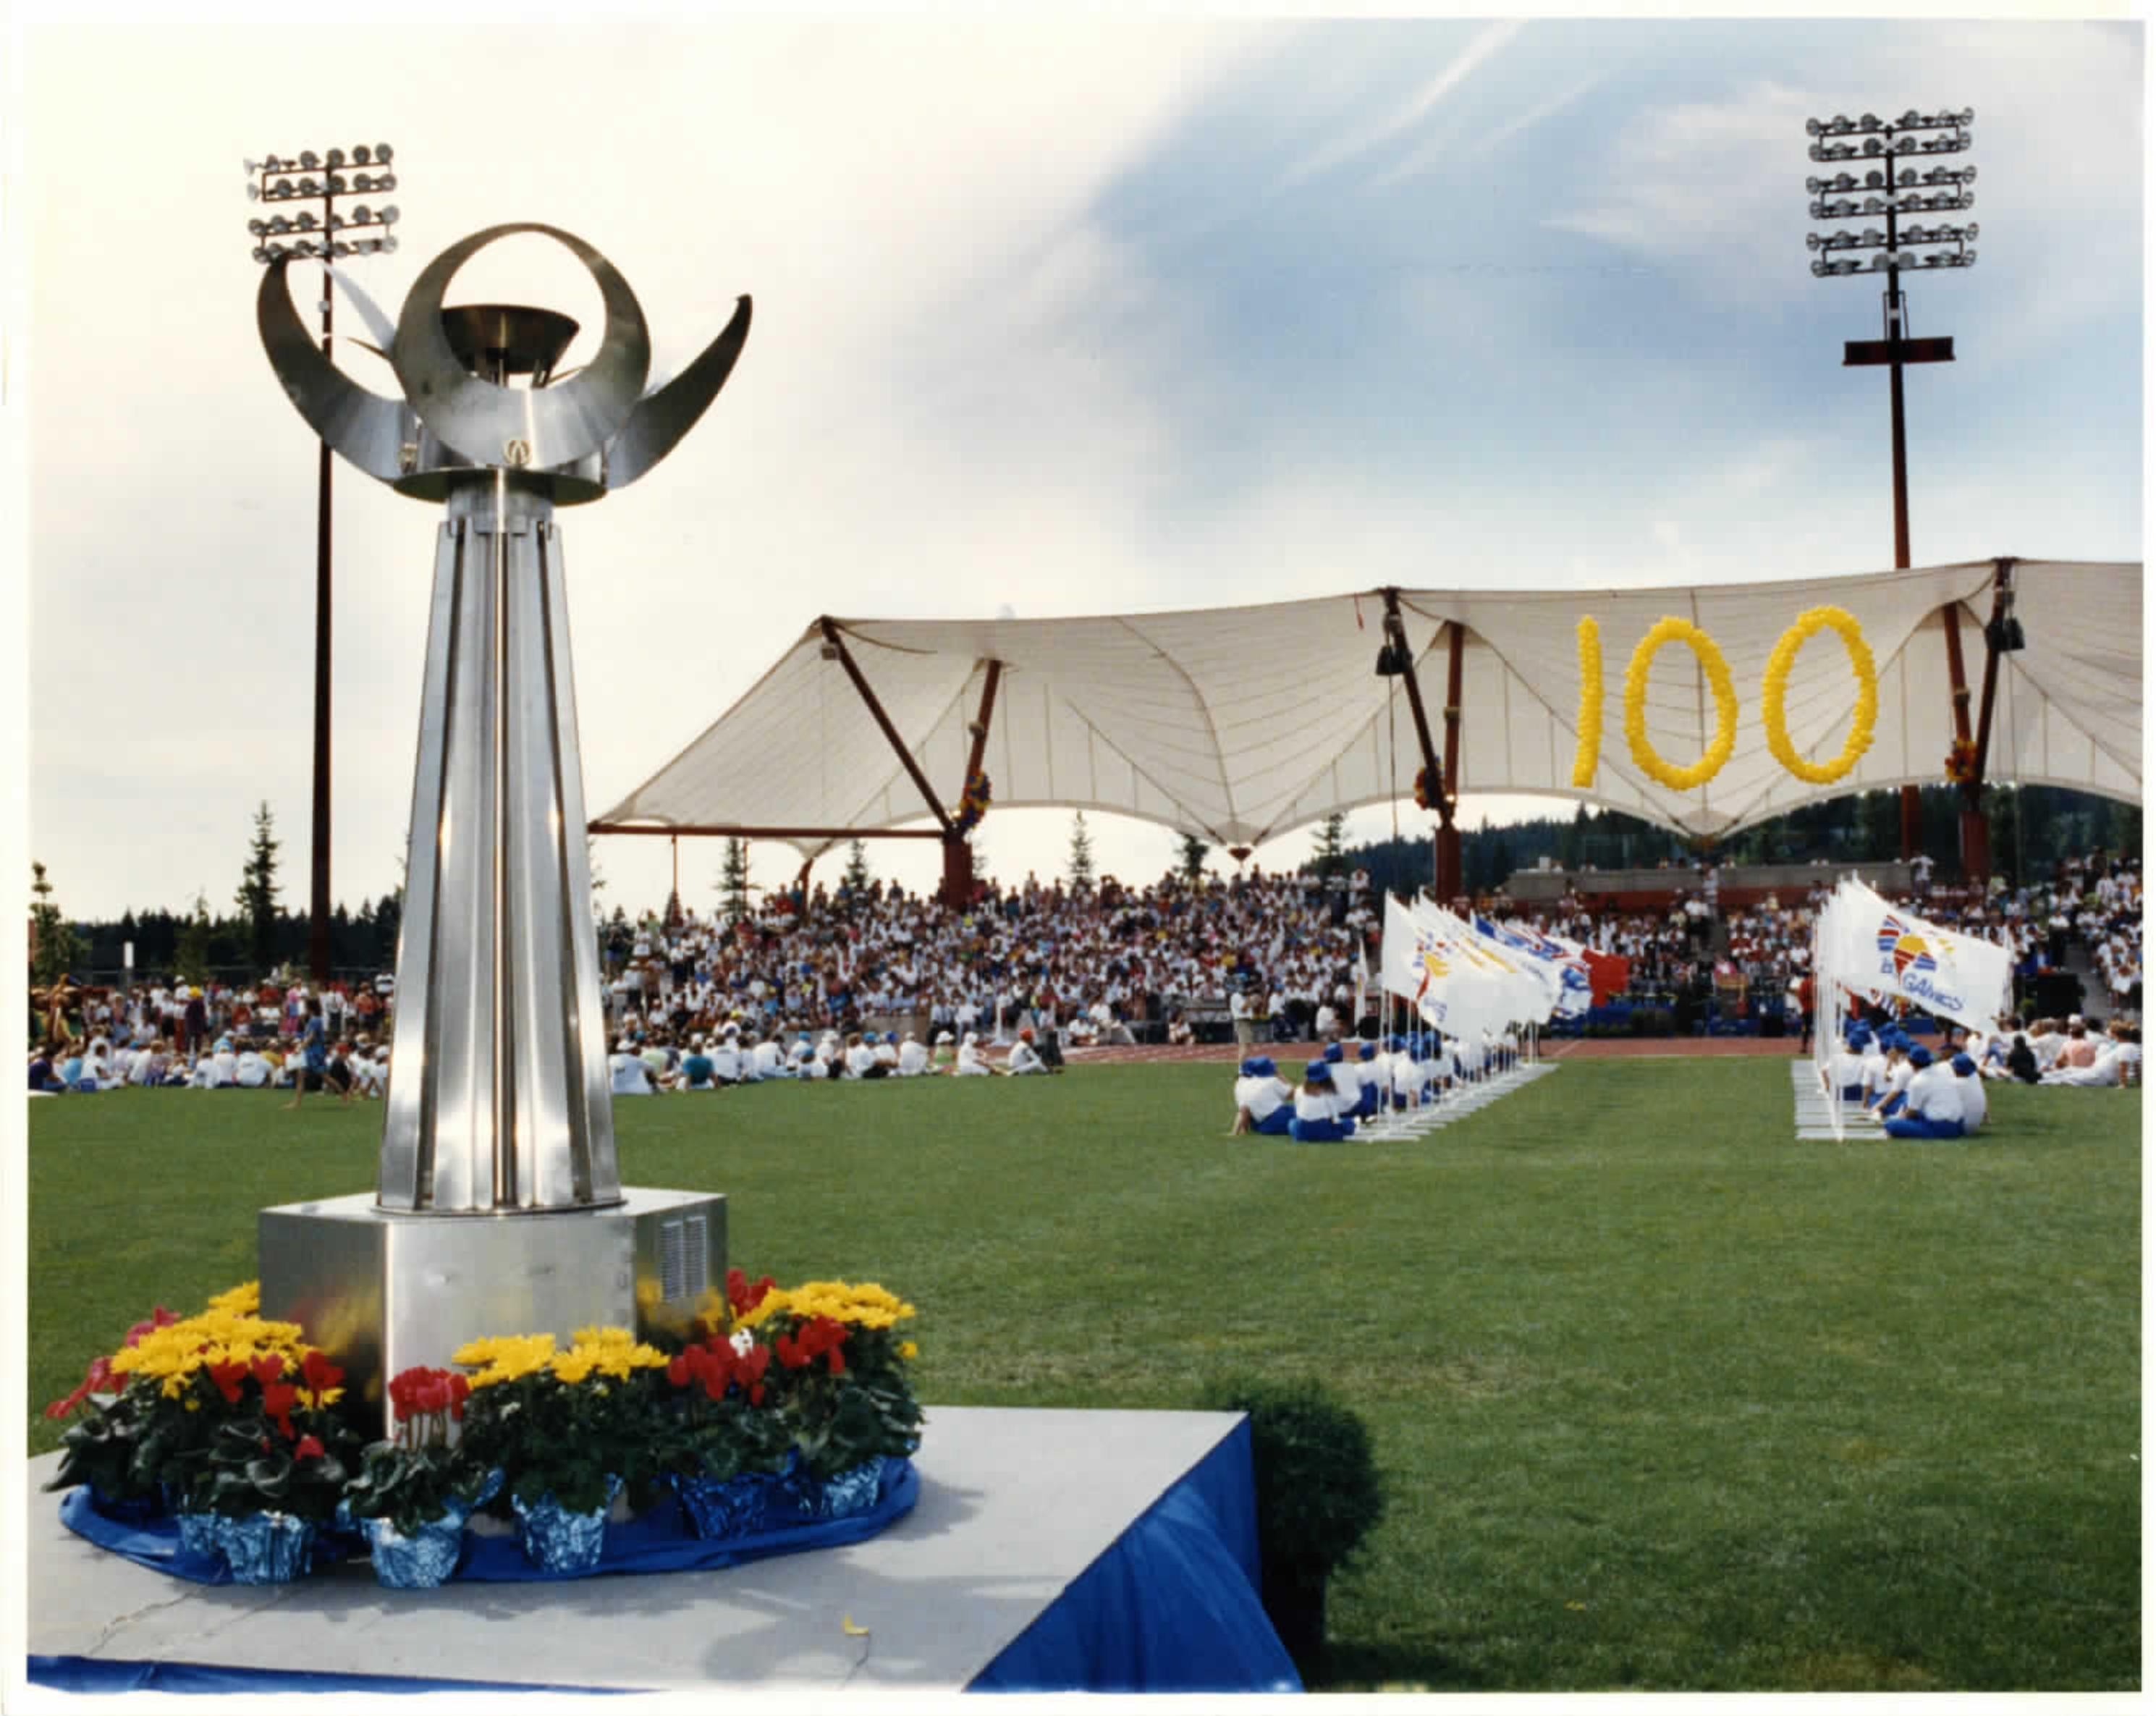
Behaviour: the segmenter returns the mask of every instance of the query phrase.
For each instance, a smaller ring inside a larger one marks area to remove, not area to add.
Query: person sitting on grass
[[[1288,1136],[1294,1112],[1292,1087],[1278,1077],[1273,1061],[1267,1056],[1251,1056],[1241,1062],[1234,1089],[1237,1113],[1229,1136],[1255,1133],[1272,1136]]]
[[[1888,1040],[1889,1066],[1885,1084],[1871,1105],[1871,1112],[1882,1120],[1898,1115],[1907,1103],[1907,1089],[1917,1069],[1912,1061],[1907,1040],[1897,1030]]]
[[[1050,1070],[1034,1047],[1034,1032],[1031,1026],[1021,1030],[1000,1071],[1008,1076],[1048,1073]]]
[[[946,1074],[952,1071],[956,1057],[953,1034],[948,1029],[939,1032],[936,1037],[929,1071],[931,1075]]]
[[[617,1040],[614,1051],[609,1059],[610,1089],[613,1095],[647,1095],[654,1093],[646,1064],[628,1038]]]
[[[60,1077],[56,1062],[57,1051],[51,1043],[48,1042],[33,1048],[28,1061],[28,1092],[34,1095],[56,1095],[64,1093],[66,1087]]]
[[[1956,1090],[1961,1104],[1963,1132],[1965,1136],[1974,1136],[1988,1117],[1988,1098],[1976,1059],[1966,1052],[1955,1056],[1950,1063],[1956,1079]]]
[[[1343,1113],[1353,1113],[1359,1106],[1361,1090],[1359,1066],[1348,1062],[1343,1045],[1336,1040],[1326,1042],[1321,1056],[1330,1070],[1337,1102]]]
[[[1848,1033],[1844,1046],[1831,1056],[1828,1071],[1828,1084],[1845,1102],[1861,1102],[1865,1097],[1863,1051],[1869,1045],[1869,1033],[1860,1028],[1854,1028]]]
[[[1373,1117],[1378,1112],[1387,1081],[1385,1073],[1378,1065],[1376,1044],[1363,1039],[1358,1048],[1359,1092],[1354,1115],[1358,1121]]]
[[[2041,1076],[2035,1053],[2025,1033],[2016,1032],[2007,1054],[2005,1062],[2005,1075],[2025,1085],[2040,1082]]]
[[[967,1031],[958,1048],[953,1076],[988,1076],[990,1067],[979,1051],[978,1032]]]
[[[926,1075],[929,1070],[929,1057],[927,1051],[918,1040],[915,1033],[909,1029],[897,1051],[897,1076],[909,1078]]]
[[[1885,1092],[1890,1063],[1886,1045],[1881,1039],[1867,1033],[1867,1039],[1861,1053],[1862,1074],[1861,1102],[1867,1109]]]
[[[1313,1143],[1341,1142],[1353,1137],[1356,1123],[1342,1113],[1338,1095],[1334,1090],[1331,1066],[1321,1058],[1306,1066],[1304,1083],[1295,1097],[1293,1119],[1290,1123],[1289,1135],[1297,1142]]]
[[[2087,1039],[2086,1025],[2075,1027],[2080,1040],[2090,1044],[2090,1054],[2087,1064],[2076,1064],[2071,1057],[2071,1045],[2076,1039],[2070,1034],[2070,1051],[2051,1071],[2044,1075],[2041,1082],[2046,1085],[2066,1085],[2082,1087],[2102,1087],[2120,1085],[2123,1069],[2120,1060],[2124,1035],[2133,1035],[2135,1069],[2138,1074],[2138,1032],[2128,1033],[2126,1027],[2115,1025],[2110,1035],[2093,1040]]]
[[[712,1057],[706,1052],[704,1040],[700,1034],[691,1036],[689,1053],[683,1059],[680,1071],[680,1087],[692,1092],[710,1092],[717,1089],[713,1076],[714,1064]]]
[[[1910,1063],[1916,1070],[1907,1087],[1905,1111],[1885,1123],[1887,1135],[1901,1138],[1948,1139],[1964,1136],[1963,1111],[1956,1078],[1951,1065],[1934,1061],[1931,1051],[1919,1045],[1910,1051]]]

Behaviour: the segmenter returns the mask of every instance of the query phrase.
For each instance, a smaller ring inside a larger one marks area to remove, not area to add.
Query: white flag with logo
[[[2007,948],[1940,927],[1905,908],[1894,907],[1862,883],[1851,881],[1837,890],[1831,956],[1839,979],[1863,994],[1902,996],[1928,1013],[1985,1031],[1994,1029],[2000,1015],[2010,1010],[2012,957]]]

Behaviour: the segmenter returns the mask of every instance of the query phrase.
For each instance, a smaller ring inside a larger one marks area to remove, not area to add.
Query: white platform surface
[[[28,1462],[28,1651],[32,1654],[584,1687],[960,1689],[973,1678],[1138,1518],[1234,1429],[1238,1414],[931,1407],[916,1466],[921,1487],[913,1511],[870,1540],[717,1570],[534,1583],[459,1583],[434,1591],[383,1591],[362,1561],[284,1587],[203,1586],[137,1566],[78,1537],[58,1521],[59,1496],[40,1493],[61,1457],[54,1453]],[[867,1637],[844,1631],[847,1616]]]

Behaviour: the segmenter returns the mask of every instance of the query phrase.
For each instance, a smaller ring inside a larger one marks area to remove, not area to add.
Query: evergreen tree
[[[1187,832],[1178,837],[1177,867],[1186,880],[1195,881],[1204,875],[1205,860],[1211,848],[1196,832]]]
[[[721,869],[717,884],[720,891],[721,912],[729,926],[748,915],[749,871],[747,842],[741,838],[728,838],[724,845]]]
[[[172,959],[178,978],[194,985],[207,983],[211,970],[211,939],[213,929],[204,893],[198,891],[191,916],[182,922]]]
[[[277,961],[278,926],[276,856],[280,843],[273,838],[273,819],[266,800],[259,805],[249,855],[235,901],[246,936],[246,956],[250,967],[256,974],[269,971]]]
[[[1329,878],[1346,876],[1349,866],[1345,842],[1345,815],[1337,811],[1326,818],[1321,827],[1311,868],[1319,876]]]
[[[867,889],[871,878],[867,861],[865,843],[857,838],[850,843],[847,863],[842,876],[842,885],[850,891],[857,892]]]
[[[48,985],[70,970],[80,960],[81,941],[53,900],[53,890],[43,863],[33,861],[33,899],[30,915],[31,953],[30,975],[34,984]]]
[[[1067,875],[1073,891],[1080,892],[1091,891],[1095,878],[1093,845],[1083,811],[1074,812],[1070,842]]]

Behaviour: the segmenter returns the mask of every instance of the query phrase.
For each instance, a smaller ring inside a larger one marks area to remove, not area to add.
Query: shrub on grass
[[[1329,1575],[1345,1564],[1384,1512],[1383,1488],[1363,1421],[1315,1381],[1278,1382],[1246,1376],[1216,1379],[1204,1389],[1200,1405],[1208,1410],[1246,1412],[1250,1419],[1264,1606],[1283,1642],[1306,1675],[1322,1660],[1325,1590]]]

